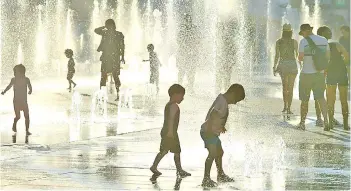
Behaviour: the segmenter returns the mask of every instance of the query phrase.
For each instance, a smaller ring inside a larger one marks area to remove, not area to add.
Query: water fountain
[[[151,0],[148,0],[147,3],[147,5],[143,20],[144,20],[145,25],[144,26],[144,41],[147,43],[151,43],[152,38],[151,33],[152,35],[152,11],[153,13],[151,6]]]
[[[23,64],[24,62],[24,58],[23,53],[22,44],[19,42],[17,54],[17,63],[15,64]]]
[[[74,40],[72,36],[72,10],[68,9],[67,11],[66,22],[65,39],[65,49],[72,49],[74,53],[75,51],[76,53],[76,49],[74,44]]]
[[[2,83],[2,69],[3,71],[2,66],[2,8],[3,4],[2,6],[2,1],[0,1],[0,86]]]
[[[304,23],[309,23],[311,20],[309,12],[310,12],[308,5],[307,5],[305,0],[302,0],[301,7],[301,22]]]
[[[44,24],[43,14],[44,8],[42,5],[39,5],[38,8],[38,19],[37,24],[36,43],[36,53],[35,66],[35,70],[37,75],[41,75],[43,74],[43,70],[42,72],[44,66],[47,62],[47,44],[46,39],[47,41],[47,36]]]
[[[92,118],[91,116],[92,122],[94,122],[107,121],[107,102],[108,100],[107,91],[106,87],[102,87],[101,90],[96,91],[93,95],[92,98],[91,112]]]
[[[315,0],[314,7],[313,15],[312,17],[313,21],[312,26],[315,27],[313,28],[317,30],[321,25],[321,13],[320,0]]]
[[[127,38],[127,43],[134,46],[126,46],[126,52],[129,53],[134,56],[138,57],[140,53],[142,50],[141,44],[142,42],[142,35],[143,33],[140,20],[140,16],[138,6],[138,0],[133,0],[132,2],[130,14],[131,14],[131,23],[128,34],[130,34],[129,38]]]

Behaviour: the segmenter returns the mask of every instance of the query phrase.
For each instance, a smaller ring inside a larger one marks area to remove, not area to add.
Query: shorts
[[[331,75],[327,73],[327,76],[326,81],[327,85],[333,85],[348,86],[348,75],[345,70],[345,72],[341,72],[337,74],[333,74]]]
[[[73,76],[74,76],[74,72],[68,72],[67,76],[67,80],[72,80]]]
[[[222,146],[221,145],[221,139],[220,141],[219,136],[212,134],[214,135],[209,135],[202,131],[200,131],[200,135],[204,142],[205,148],[207,148],[209,147],[207,146],[212,144],[217,146],[218,147]]]
[[[298,70],[297,65],[295,60],[287,60],[283,61],[280,61],[280,62],[277,69],[278,69],[279,74],[282,75],[297,74],[298,72]]]
[[[321,99],[324,98],[324,92],[326,87],[325,82],[325,78],[323,73],[318,73],[306,74],[302,73],[300,74],[299,89],[299,97],[301,101],[308,101],[310,98],[310,94],[311,90],[313,91],[314,99],[315,100]]]
[[[178,136],[175,136],[175,138],[170,138],[165,136],[161,138],[160,151],[160,152],[169,151],[172,153],[180,153],[181,151],[180,143],[179,138]]]

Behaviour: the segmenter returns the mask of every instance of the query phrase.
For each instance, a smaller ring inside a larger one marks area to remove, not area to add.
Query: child
[[[181,148],[180,147],[179,137],[177,132],[179,121],[180,114],[180,110],[178,106],[182,101],[185,93],[185,89],[179,84],[174,84],[169,88],[168,93],[170,97],[170,101],[166,104],[164,112],[164,122],[163,127],[161,131],[161,138],[160,151],[157,155],[152,166],[151,165],[150,169],[154,174],[156,176],[163,174],[157,170],[157,167],[162,158],[170,151],[170,152],[174,153],[174,160],[176,167],[177,171],[177,175],[181,177],[191,176],[191,174],[183,170],[181,166],[180,157]]]
[[[68,89],[70,93],[71,91],[71,85],[72,83],[74,87],[72,88],[76,87],[76,84],[72,79],[74,75],[75,71],[75,63],[73,57],[73,50],[69,49],[66,49],[65,52],[66,57],[69,58],[68,64],[68,68],[67,79],[69,83],[69,87]]]
[[[25,77],[26,68],[21,64],[14,66],[14,78],[12,78],[10,83],[6,88],[1,94],[4,95],[13,85],[14,93],[14,97],[13,101],[15,113],[15,116],[12,129],[15,132],[17,132],[17,127],[16,129],[17,122],[20,118],[20,111],[23,111],[25,119],[26,131],[26,135],[32,135],[29,131],[29,112],[27,100],[27,87],[29,88],[28,94],[32,94],[32,87],[29,78]]]
[[[159,68],[161,65],[161,64],[157,56],[156,52],[154,52],[154,46],[153,44],[149,44],[147,47],[147,49],[149,53],[149,60],[143,60],[144,62],[149,61],[150,61],[150,83],[152,84],[156,84],[157,92],[158,94],[159,90]]]
[[[205,167],[204,178],[201,186],[208,187],[214,187],[218,185],[210,177],[211,167],[214,159],[216,164],[218,173],[217,178],[217,182],[233,182],[234,180],[225,174],[223,170],[222,163],[222,158],[224,153],[221,144],[219,137],[220,133],[226,133],[225,125],[229,114],[228,104],[235,104],[239,102],[245,98],[245,92],[243,86],[239,84],[232,84],[225,94],[219,94],[215,101],[214,101],[207,114],[205,123],[201,127],[200,135],[204,142],[207,149],[209,153],[207,158],[205,162]]]

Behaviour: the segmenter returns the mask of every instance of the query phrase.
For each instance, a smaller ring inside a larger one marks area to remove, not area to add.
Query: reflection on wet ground
[[[181,118],[179,130],[182,149],[182,164],[185,169],[192,173],[191,177],[181,179],[176,176],[172,154],[168,155],[159,165],[163,175],[159,177],[152,177],[149,168],[159,148],[159,132],[163,119],[162,115],[164,105],[167,101],[167,95],[161,95],[157,102],[150,100],[145,104],[142,96],[133,96],[133,109],[117,106],[115,102],[107,103],[108,121],[100,116],[92,120],[91,105],[91,93],[86,93],[83,97],[79,112],[73,112],[69,95],[58,95],[51,99],[58,100],[54,105],[49,107],[42,103],[45,96],[33,101],[32,109],[33,136],[25,136],[23,128],[14,136],[10,130],[13,116],[11,106],[1,111],[1,183],[1,189],[30,189],[89,190],[161,190],[165,189],[186,190],[203,190],[200,185],[202,180],[204,161],[207,154],[198,132],[205,115],[214,98],[212,95],[186,95],[184,101],[181,105]],[[299,100],[294,100],[293,115],[284,115],[280,113],[282,101],[276,98],[281,95],[280,84],[259,85],[248,86],[247,91],[248,99],[230,108],[231,115],[228,120],[228,133],[220,136],[225,152],[223,163],[227,173],[235,178],[236,182],[231,184],[221,184],[219,189],[228,190],[350,190],[350,132],[337,127],[328,133],[315,126],[315,115],[312,108],[306,121],[306,131],[297,130],[295,126],[299,120],[298,112]],[[211,178],[215,179],[216,169],[214,164]],[[336,117],[340,118],[340,112],[336,112]],[[24,123],[20,122],[19,126],[23,127]]]

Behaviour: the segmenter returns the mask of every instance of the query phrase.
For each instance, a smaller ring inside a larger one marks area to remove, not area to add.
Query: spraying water
[[[43,7],[44,6],[40,5],[38,7],[38,22],[37,20],[38,27],[36,37],[36,51],[35,70],[37,75],[39,75],[43,74],[43,73],[42,69],[47,60],[47,56],[46,37],[46,33],[44,28],[42,16],[43,12]]]
[[[321,26],[321,13],[320,0],[315,0],[314,8],[313,17],[313,24],[312,26],[316,29]]]
[[[309,12],[309,8],[308,5],[307,5],[305,0],[302,0],[301,7],[301,22],[304,23],[309,23],[311,20]]]
[[[65,48],[68,48],[73,50],[73,52],[75,52],[74,41],[72,35],[72,10],[68,9],[67,11],[66,24],[65,42]]]
[[[22,44],[19,42],[17,53],[17,64],[23,64],[24,63],[24,59],[23,54]]]
[[[2,8],[1,10],[2,5],[2,1],[0,1],[0,86],[2,82],[1,78],[2,80]]]

